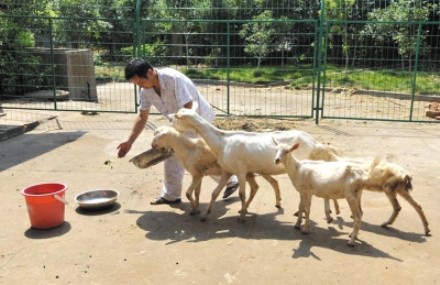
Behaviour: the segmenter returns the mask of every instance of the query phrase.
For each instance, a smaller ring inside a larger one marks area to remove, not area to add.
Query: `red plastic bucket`
[[[25,197],[32,228],[47,229],[59,226],[64,223],[65,204],[67,204],[64,198],[67,187],[65,184],[57,183],[42,183],[44,184],[31,185],[21,190],[21,192]]]

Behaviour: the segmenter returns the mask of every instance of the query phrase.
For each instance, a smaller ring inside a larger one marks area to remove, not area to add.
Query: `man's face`
[[[136,75],[130,79],[130,82],[137,85],[138,86],[145,89],[149,89],[153,88],[153,83],[150,75],[149,77],[147,72],[147,77],[149,78],[141,77],[140,77]]]

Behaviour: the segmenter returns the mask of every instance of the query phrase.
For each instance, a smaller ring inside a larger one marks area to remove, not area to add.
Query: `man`
[[[209,122],[212,122],[215,117],[215,113],[210,105],[200,93],[194,83],[186,76],[182,73],[174,69],[170,68],[156,69],[143,59],[135,58],[128,63],[125,68],[125,78],[140,87],[140,110],[128,139],[118,145],[118,157],[124,157],[130,150],[133,144],[144,128],[148,120],[150,110],[153,105],[165,117],[176,112],[182,108],[195,109],[199,115]],[[161,194],[150,204],[154,205],[179,203],[181,199],[182,185],[184,172],[184,168],[176,156],[172,156],[164,161],[164,180]],[[238,187],[238,183],[237,179],[234,175],[230,180],[222,198],[228,198]]]

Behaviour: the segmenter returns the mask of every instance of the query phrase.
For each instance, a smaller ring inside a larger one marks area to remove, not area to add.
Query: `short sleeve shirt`
[[[155,69],[156,73],[157,73],[161,88],[161,97],[152,89],[145,89],[141,88],[140,97],[140,107],[142,110],[146,110],[150,109],[152,105],[163,115],[165,116],[176,113],[180,109],[184,107],[184,105],[194,100],[199,106],[197,111],[201,117],[210,122],[214,119],[215,114],[211,106],[200,93],[194,83],[184,74],[172,68],[164,68],[162,69]]]

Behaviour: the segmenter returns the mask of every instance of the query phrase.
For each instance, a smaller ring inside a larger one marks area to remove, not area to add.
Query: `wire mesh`
[[[130,56],[119,53],[109,55],[108,49],[121,50],[128,44],[112,41],[112,38],[128,37],[132,40],[132,33],[125,30],[114,30],[108,35],[104,32],[103,36],[99,38],[99,42],[91,42],[90,36],[87,31],[77,28],[90,19],[82,19],[66,18],[62,19],[48,18],[44,18],[26,31],[34,35],[34,43],[32,47],[25,46],[19,47],[15,46],[11,53],[13,56],[3,58],[2,65],[7,66],[20,66],[15,69],[9,69],[6,79],[2,80],[1,89],[1,103],[3,108],[37,109],[44,110],[54,109],[59,110],[86,110],[128,112],[134,112],[136,108],[134,90],[133,86],[122,80],[122,71],[124,63]],[[3,21],[18,22],[24,17],[18,16],[1,16]],[[128,20],[121,20],[119,25],[122,26]],[[111,63],[107,58],[112,57]]]
[[[425,116],[429,103],[438,99],[440,94],[438,73],[439,61],[433,55],[438,53],[438,35],[432,35],[422,38],[422,32],[429,30],[428,24],[421,23],[395,22],[390,23],[382,22],[366,22],[350,23],[333,21],[328,28],[329,38],[333,39],[331,46],[327,45],[325,84],[323,99],[323,117],[338,118],[384,120],[409,121],[432,121]],[[415,39],[410,42],[392,43],[393,36],[390,32],[390,25],[399,27],[399,34],[400,38]],[[366,25],[373,25],[374,32],[370,29],[366,29]]]
[[[194,81],[218,113],[251,116],[336,118],[380,120],[439,122],[425,115],[427,107],[432,101],[440,101],[440,79],[438,75],[440,66],[440,8],[437,1],[387,0],[327,0],[323,1],[279,0],[272,1],[212,0],[158,0],[154,1],[126,0],[113,1],[53,0],[30,1],[18,0],[1,0],[0,5],[0,107],[20,109],[115,112],[137,112],[137,89],[124,79],[123,68],[128,59],[134,56],[144,57],[157,67],[171,66],[184,72]]]

